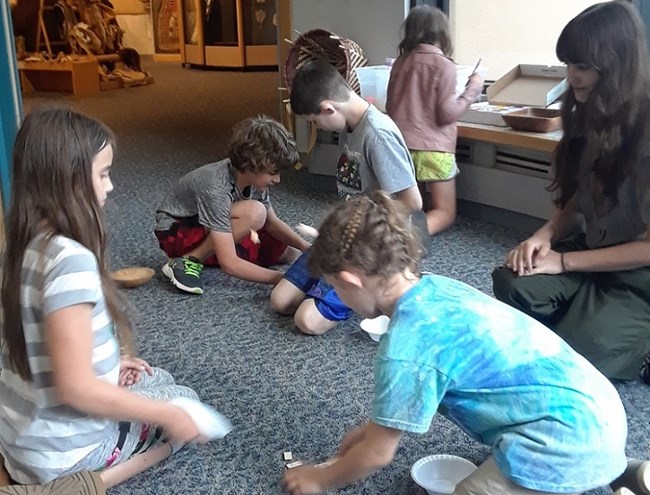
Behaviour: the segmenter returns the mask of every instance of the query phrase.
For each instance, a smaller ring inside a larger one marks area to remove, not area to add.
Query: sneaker
[[[639,375],[642,381],[649,385],[650,385],[650,353],[648,353],[645,357]]]
[[[162,271],[170,280],[174,286],[183,291],[194,294],[203,294],[202,281],[201,283],[200,274],[203,269],[203,265],[196,258],[184,256],[171,259],[162,267]]]
[[[98,472],[84,471],[74,474],[62,477],[43,485],[10,485],[0,487],[0,495],[106,495],[105,487]]]
[[[645,461],[637,459],[628,459],[628,466],[622,475],[611,483],[610,486],[614,492],[615,491],[623,487],[628,489],[638,495],[650,495],[650,461]]]

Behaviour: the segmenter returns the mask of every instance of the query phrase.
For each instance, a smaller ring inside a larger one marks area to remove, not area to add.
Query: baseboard
[[[180,53],[154,53],[153,56],[153,61],[158,62],[169,62],[181,64],[181,57]]]
[[[546,220],[528,215],[503,209],[465,200],[458,200],[457,205],[457,210],[459,215],[484,221],[507,227],[513,228],[524,233],[532,233],[544,224]]]

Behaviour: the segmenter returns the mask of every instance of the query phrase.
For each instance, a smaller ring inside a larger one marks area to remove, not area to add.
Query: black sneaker
[[[648,353],[645,357],[640,371],[639,376],[646,384],[650,385],[650,353]]]
[[[203,269],[203,265],[196,258],[186,256],[170,259],[162,268],[163,273],[168,277],[174,286],[183,291],[194,294],[203,294],[202,281],[201,283],[200,274]]]

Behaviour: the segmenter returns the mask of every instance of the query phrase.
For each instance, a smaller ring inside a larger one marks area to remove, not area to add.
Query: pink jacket
[[[445,56],[437,46],[426,44],[421,44],[407,54],[400,56],[393,65],[388,86],[386,108],[387,112],[400,129],[410,150],[437,151],[455,153],[457,134],[456,121],[477,98],[481,91],[481,86],[475,79],[465,89],[462,95],[455,96],[456,78],[456,64]]]

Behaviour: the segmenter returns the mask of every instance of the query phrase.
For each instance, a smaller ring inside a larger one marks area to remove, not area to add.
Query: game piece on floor
[[[293,459],[292,452],[290,451],[285,451],[283,455],[285,461],[292,461]]]
[[[303,465],[303,462],[299,460],[295,461],[294,461],[287,464],[286,467],[287,469],[291,469]]]

